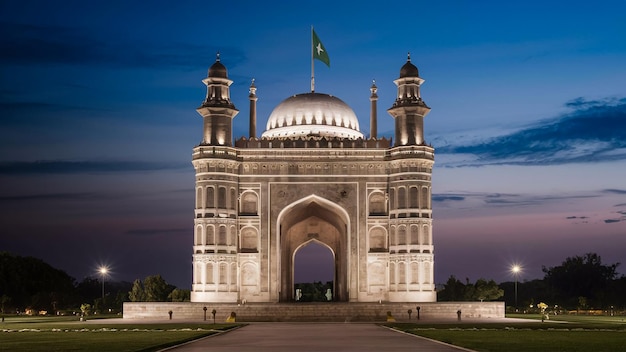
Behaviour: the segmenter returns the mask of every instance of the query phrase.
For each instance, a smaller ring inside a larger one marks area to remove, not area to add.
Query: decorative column
[[[256,121],[257,117],[256,108],[256,103],[258,99],[256,95],[256,91],[257,89],[255,85],[255,81],[253,78],[251,84],[249,88],[250,112],[249,124],[249,138],[256,138]]]
[[[375,139],[377,138],[377,102],[378,98],[377,93],[377,86],[375,85],[375,81],[374,79],[372,85],[370,88],[371,93],[370,98],[370,138]]]

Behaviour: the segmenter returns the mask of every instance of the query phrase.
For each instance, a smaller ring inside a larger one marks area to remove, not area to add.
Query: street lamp
[[[101,266],[99,269],[102,279],[102,302],[104,305],[105,290],[104,286],[105,278],[108,272],[108,268],[105,266]]]
[[[511,269],[512,272],[515,278],[515,308],[517,312],[517,294],[518,296],[517,290],[518,274],[521,270],[521,267],[518,265],[513,265]]]

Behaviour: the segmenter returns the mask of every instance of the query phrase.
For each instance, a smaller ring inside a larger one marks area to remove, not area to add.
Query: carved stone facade
[[[193,149],[193,164],[196,171],[196,197],[194,225],[192,302],[294,302],[294,258],[297,251],[313,241],[324,246],[332,252],[334,259],[334,301],[353,302],[436,302],[432,226],[431,184],[434,150],[423,141],[423,118],[430,110],[421,98],[419,88],[423,82],[410,58],[400,71],[400,78],[394,81],[398,87],[397,99],[388,111],[396,121],[395,144],[384,138],[376,139],[376,85],[371,88],[371,130],[375,134],[366,139],[361,138],[356,117],[345,103],[329,95],[311,92],[287,98],[271,115],[262,138],[256,138],[256,88],[253,82],[250,88],[250,137],[231,142],[232,119],[238,112],[230,100],[229,87],[232,83],[218,57],[203,81],[207,86],[207,97],[198,110],[204,121],[203,141]]]

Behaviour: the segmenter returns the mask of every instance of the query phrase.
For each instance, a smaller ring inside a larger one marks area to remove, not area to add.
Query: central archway
[[[294,282],[295,264],[294,260],[296,251],[305,244],[313,240],[321,243],[329,248],[334,255],[334,268],[333,301],[348,301],[348,235],[349,223],[346,211],[334,203],[316,196],[309,196],[286,207],[279,216],[278,223],[280,230],[280,302],[291,302],[295,300]]]

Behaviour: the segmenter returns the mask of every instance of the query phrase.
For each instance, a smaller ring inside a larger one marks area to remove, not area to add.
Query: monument
[[[313,82],[310,92],[294,95],[279,103],[267,119],[265,131],[257,137],[256,88],[253,80],[249,90],[249,136],[232,141],[232,120],[239,112],[230,99],[230,86],[233,82],[219,56],[203,81],[207,88],[206,97],[197,110],[203,121],[202,141],[193,149],[192,160],[196,177],[191,301],[231,303],[243,302],[296,302],[294,258],[297,252],[313,242],[325,247],[332,252],[334,272],[332,300],[342,302],[436,302],[432,225],[431,181],[435,150],[424,140],[423,119],[431,111],[421,96],[420,88],[424,81],[409,56],[394,81],[397,88],[396,98],[387,111],[396,122],[393,139],[377,138],[377,87],[374,82],[370,88],[370,135],[366,138],[359,128],[359,120],[352,109],[336,96],[315,92]]]
[[[432,225],[431,182],[435,151],[424,139],[423,119],[431,111],[421,97],[420,88],[424,81],[409,56],[395,80],[398,94],[387,111],[395,121],[394,135],[391,139],[377,137],[377,86],[373,83],[370,88],[370,136],[364,136],[354,111],[337,97],[315,91],[313,75],[310,92],[294,95],[279,103],[268,117],[265,130],[257,137],[257,88],[253,80],[249,90],[249,135],[233,142],[231,121],[239,112],[230,99],[231,81],[219,55],[203,81],[207,88],[205,99],[197,109],[203,120],[201,141],[193,150],[192,161],[195,171],[195,194],[191,302],[124,302],[124,319],[206,319],[207,310],[223,321],[287,321],[385,321],[390,313],[395,319],[410,320],[413,308],[422,319],[457,319],[461,311],[468,318],[504,318],[504,302],[436,302]],[[303,293],[296,285],[296,253],[314,243],[332,253],[333,286],[324,293],[325,302],[302,302]]]

